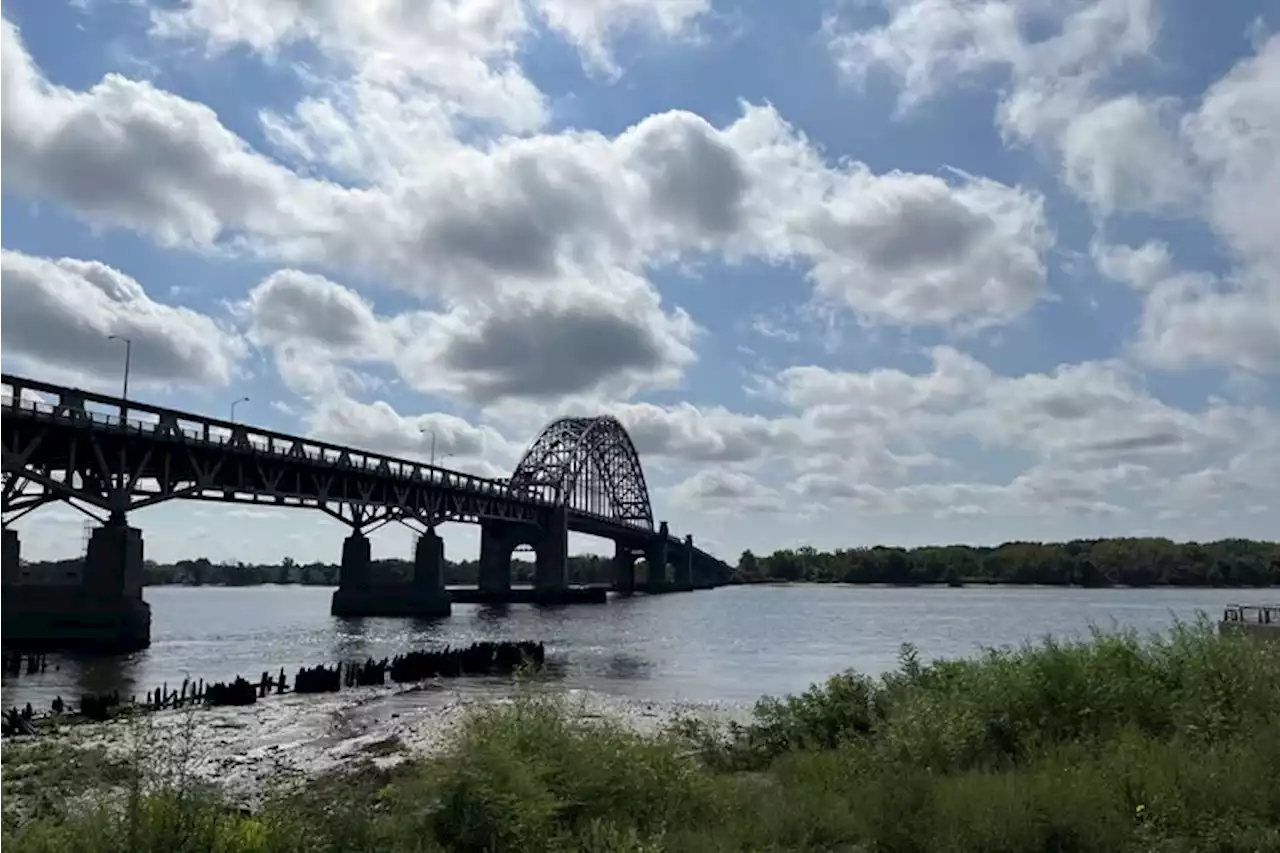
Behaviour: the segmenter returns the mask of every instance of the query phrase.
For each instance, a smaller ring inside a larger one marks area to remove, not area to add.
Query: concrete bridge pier
[[[444,548],[442,539],[435,533],[433,529],[429,529],[419,537],[415,546],[415,555],[413,581],[415,589],[425,594],[441,594],[444,590]]]
[[[535,574],[535,588],[539,595],[557,595],[568,589],[568,510],[562,507],[551,511],[548,520],[548,528],[535,544],[536,563]]]
[[[635,568],[636,556],[630,546],[626,546],[621,543],[615,543],[615,554],[612,561],[613,567],[614,589],[621,595],[629,596],[635,592]]]
[[[401,616],[425,618],[448,616],[451,611],[451,601],[443,585],[443,541],[431,530],[420,536],[416,546],[413,579],[409,582],[380,582],[373,577],[370,541],[363,531],[356,529],[344,540],[338,590],[334,593],[331,604],[331,615],[347,617],[382,616]]]
[[[561,507],[549,510],[541,526],[490,519],[482,522],[478,591],[454,591],[455,600],[479,603],[527,603],[544,604],[605,603],[608,591],[602,587],[586,588],[570,588],[568,581],[568,509]],[[532,545],[535,552],[535,575],[533,589],[512,587],[511,561],[514,550],[518,545]]]
[[[367,600],[372,573],[371,546],[367,536],[360,529],[356,529],[343,540],[339,577],[339,587],[333,595],[331,602],[331,614],[337,616],[354,616],[371,615],[366,612]]]
[[[81,648],[106,652],[123,652],[144,648],[150,644],[150,606],[141,598],[144,578],[142,531],[128,525],[122,513],[114,513],[108,522],[92,531],[79,583],[22,583],[18,566],[20,544],[17,532],[5,529],[3,538],[4,582],[3,606],[5,643],[52,648]]]
[[[646,592],[654,593],[666,591],[667,585],[667,565],[669,558],[669,530],[667,522],[663,521],[660,525],[658,538],[646,548],[645,557],[648,569],[645,587]]]
[[[694,589],[713,589],[718,587],[716,576],[716,567],[706,560],[695,556],[692,568],[692,581],[694,581]]]
[[[18,531],[5,527],[2,532],[2,551],[0,551],[0,570],[3,574],[3,584],[7,586],[17,582],[21,576],[20,549],[20,541]]]
[[[481,523],[479,573],[479,590],[483,596],[504,597],[510,594],[512,581],[511,576],[511,562],[515,547],[520,543],[513,525],[495,521],[489,521]]]

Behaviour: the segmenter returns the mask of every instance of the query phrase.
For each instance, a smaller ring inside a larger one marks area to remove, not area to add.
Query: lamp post
[[[241,403],[249,402],[250,398],[247,396],[231,401],[230,408],[230,421],[235,423],[235,411],[237,406]]]
[[[430,435],[429,465],[434,467],[435,461],[436,433],[434,427],[420,427],[420,433]]]
[[[108,336],[108,340],[122,340],[125,344],[125,355],[123,381],[122,398],[127,400],[128,394],[129,378],[131,363],[131,338],[126,336],[113,334]]]
[[[436,433],[434,427],[420,427],[420,433],[425,435],[430,434],[429,457],[429,466],[434,467],[437,461],[436,452]],[[439,461],[446,459],[455,454],[452,452],[441,454]]]

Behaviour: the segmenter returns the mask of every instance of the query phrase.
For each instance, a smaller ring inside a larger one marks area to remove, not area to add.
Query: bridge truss
[[[559,418],[545,427],[525,452],[509,481],[513,490],[577,511],[609,518],[615,522],[648,531],[655,529],[648,489],[637,451],[623,425],[613,416]]]
[[[61,500],[100,521],[172,499],[183,499],[305,507],[319,510],[355,528],[368,531],[394,520],[424,529],[446,520],[477,521],[488,518],[540,524],[550,507],[535,497],[514,494],[505,482],[224,421],[4,375],[0,408],[3,412],[3,521],[5,526],[44,504]]]

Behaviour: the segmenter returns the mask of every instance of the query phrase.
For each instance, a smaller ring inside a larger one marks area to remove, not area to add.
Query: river
[[[129,656],[93,660],[53,657],[45,674],[3,679],[3,706],[31,704],[43,710],[56,694],[72,700],[89,691],[139,695],[166,682],[173,689],[187,676],[214,681],[284,668],[291,679],[300,665],[389,656],[409,650],[501,639],[545,641],[548,649],[548,682],[573,691],[662,704],[745,707],[762,695],[796,692],[846,667],[877,675],[895,667],[901,643],[912,642],[925,658],[967,656],[986,646],[1017,644],[1050,634],[1062,638],[1086,635],[1091,626],[1159,631],[1203,611],[1216,620],[1225,604],[1266,592],[1212,589],[1076,589],[1020,587],[898,588],[833,585],[765,585],[612,600],[607,605],[562,607],[455,605],[452,617],[435,623],[400,619],[338,619],[328,613],[332,588],[291,586],[229,587],[150,587],[144,593],[152,608],[152,645]]]

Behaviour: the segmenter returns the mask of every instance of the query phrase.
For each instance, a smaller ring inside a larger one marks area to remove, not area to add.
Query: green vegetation
[[[1280,851],[1280,658],[1265,645],[1219,636],[1204,622],[1159,641],[1114,634],[1071,645],[1049,643],[969,661],[922,664],[908,648],[899,671],[878,681],[846,672],[800,696],[761,702],[750,723],[731,726],[684,720],[660,736],[639,736],[616,723],[580,720],[561,700],[527,698],[477,715],[447,754],[385,770],[365,768],[272,797],[251,816],[177,781],[154,785],[112,807],[67,812],[5,826],[4,841],[13,851],[175,851],[631,851],[864,851],[868,853],[1170,853]]]
[[[279,564],[216,563],[204,558],[168,563],[144,562],[146,585],[200,585],[245,586],[265,584],[292,584],[337,586],[339,577],[339,564],[317,562],[302,564],[288,558]],[[613,579],[610,559],[597,555],[576,555],[569,559],[569,579],[573,584],[610,584]],[[83,560],[79,557],[57,561],[29,561],[23,567],[31,576],[58,579],[80,572]],[[444,579],[445,584],[470,585],[478,584],[478,561],[445,562]],[[390,580],[408,581],[412,579],[413,563],[406,559],[373,560],[374,575]],[[533,561],[512,560],[512,576],[515,583],[532,583],[536,574]]]
[[[809,547],[777,551],[765,557],[743,552],[732,580],[737,583],[783,581],[912,584],[980,583],[1100,586],[1259,586],[1280,585],[1280,543],[1233,539],[1209,543],[1179,543],[1157,538],[1123,538],[1049,543],[1010,542],[996,547],[938,546],[909,549],[880,547],[821,552]],[[203,558],[168,564],[146,562],[146,576],[148,585],[247,585],[282,583],[337,585],[340,566],[328,563],[299,564],[288,558],[279,564],[215,563]],[[589,554],[570,557],[569,578],[573,584],[609,584],[614,582],[609,558]],[[35,576],[61,577],[79,571],[80,559],[30,563],[25,567]],[[478,577],[477,561],[446,562],[445,584],[474,585]],[[402,559],[375,560],[374,573],[389,579],[410,580],[413,563]],[[535,564],[517,559],[513,563],[513,582],[532,583]],[[643,560],[636,571],[644,573]]]
[[[1280,543],[1233,539],[1207,543],[1178,543],[1162,538],[1119,538],[1051,543],[1013,542],[990,548],[958,545],[905,549],[880,547],[821,552],[811,548],[777,551],[767,556],[757,556],[748,551],[742,554],[733,580],[739,583],[782,581],[912,584],[976,583],[1104,586],[1280,586]]]

